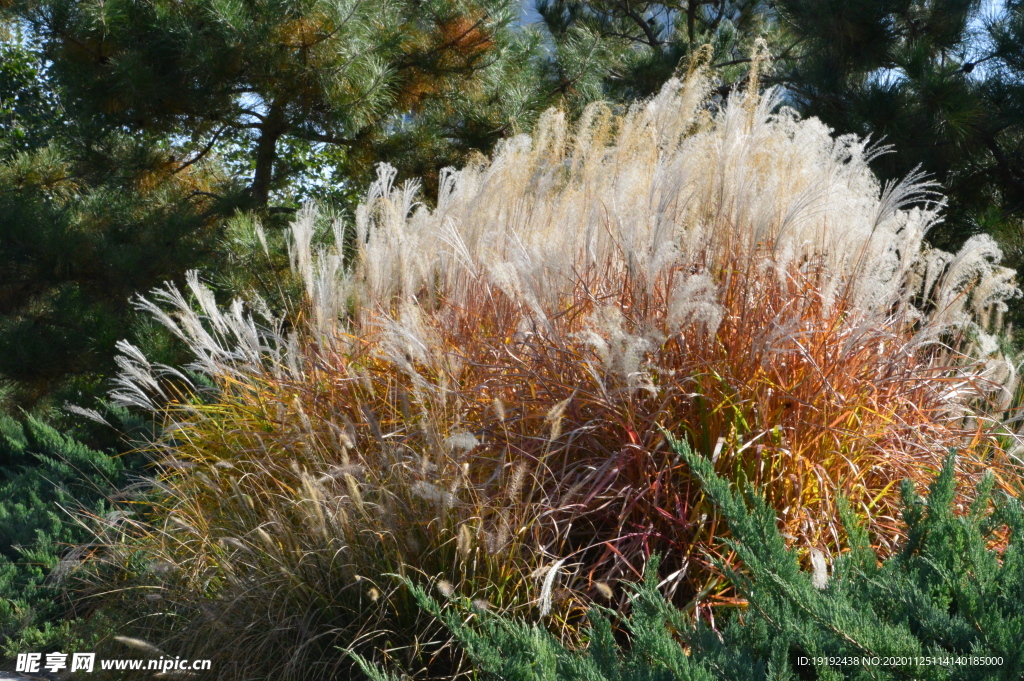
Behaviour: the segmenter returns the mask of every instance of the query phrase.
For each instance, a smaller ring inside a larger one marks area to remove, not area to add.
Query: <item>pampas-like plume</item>
[[[963,447],[962,472],[1001,465],[1000,485],[1015,485],[1004,442],[990,435],[977,407],[1002,408],[1017,376],[1000,352],[994,322],[1018,290],[991,237],[975,236],[956,255],[930,249],[922,239],[939,218],[943,200],[918,175],[882,187],[867,164],[878,148],[780,108],[776,94],[736,93],[712,115],[707,72],[698,67],[622,115],[594,104],[572,128],[562,112],[545,113],[533,135],[506,140],[489,161],[442,173],[435,207],[415,203],[417,184],[394,187],[395,170],[385,165],[354,218],[353,243],[314,250],[312,207],[298,215],[290,244],[294,274],[304,285],[306,309],[288,336],[257,300],[220,310],[196,275],[189,277],[190,300],[170,286],[139,303],[193,347],[196,371],[211,375],[221,397],[180,409],[142,354],[126,346],[117,396],[125,403],[164,411],[176,432],[167,445],[237,492],[227,497],[191,469],[168,472],[166,507],[189,513],[189,525],[263,546],[247,580],[237,581],[237,611],[238,630],[253,631],[268,613],[250,585],[267,583],[266,598],[298,593],[316,608],[344,597],[332,591],[338,560],[363,574],[446,574],[461,592],[487,598],[497,608],[527,607],[529,569],[552,556],[571,556],[575,570],[548,569],[536,605],[554,621],[571,623],[574,598],[555,598],[554,581],[579,594],[641,574],[637,568],[653,551],[664,555],[665,591],[681,603],[715,588],[711,554],[728,561],[716,541],[726,529],[683,463],[668,453],[659,426],[681,433],[723,473],[763,490],[792,541],[833,550],[842,540],[835,502],[846,495],[882,544],[893,538],[899,478],[927,479],[949,447]],[[194,573],[195,585],[211,583],[209,561],[220,558],[181,526],[165,524],[178,540],[153,542]],[[398,592],[382,585],[373,611],[409,636],[407,649],[431,638],[406,624]],[[205,623],[197,623],[191,641],[212,648]],[[349,614],[364,617],[362,594],[352,590]],[[305,637],[305,622],[273,626]],[[242,680],[249,661],[234,660]]]
[[[542,617],[546,616],[551,613],[552,601],[552,589],[559,572],[566,559],[562,558],[554,562],[548,567],[544,573],[544,579],[541,588],[541,594],[539,600],[540,613]]]
[[[650,288],[670,277],[673,283],[665,311],[668,329],[700,324],[713,336],[723,316],[718,292],[730,266],[770,267],[783,282],[795,272],[812,279],[824,303],[823,315],[842,300],[861,318],[917,320],[916,344],[934,342],[951,330],[969,330],[984,340],[991,336],[979,323],[988,308],[1003,310],[1007,299],[1019,295],[1011,271],[997,264],[1002,254],[990,236],[974,236],[955,257],[927,248],[922,238],[940,218],[941,198],[918,176],[881,187],[867,164],[876,151],[854,135],[836,137],[816,119],[800,120],[771,92],[748,103],[749,94],[738,93],[704,126],[695,128],[704,110],[707,76],[699,67],[685,80],[671,79],[656,97],[613,122],[605,105],[593,104],[573,131],[561,114],[545,114],[534,137],[520,136],[503,142],[492,161],[445,172],[435,210],[414,203],[416,184],[393,187],[394,169],[384,165],[356,217],[358,260],[345,270],[341,243],[332,253],[311,251],[314,209],[304,209],[294,223],[290,249],[294,271],[302,279],[318,331],[365,334],[382,325],[388,329],[383,352],[413,372],[412,361],[432,359],[436,339],[429,331],[430,301],[443,300],[445,309],[466,308],[486,284],[516,300],[528,322],[544,330],[579,285],[616,281],[622,274]],[[171,288],[156,293],[157,304],[141,300],[140,305],[192,344],[199,368],[215,374],[250,365],[289,347],[272,323],[260,328],[237,307],[217,311],[208,292],[193,274],[188,283],[202,315]],[[609,343],[600,350],[625,375],[634,374],[652,339],[616,329],[618,310],[601,308],[591,320],[590,330]],[[160,307],[173,307],[178,317],[171,319]],[[992,350],[992,343],[981,342],[977,350]]]

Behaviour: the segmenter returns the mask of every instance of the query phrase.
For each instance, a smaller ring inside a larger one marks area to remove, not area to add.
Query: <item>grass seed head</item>
[[[869,145],[781,108],[779,93],[738,92],[711,114],[708,64],[698,61],[648,102],[617,116],[605,104],[589,108],[574,129],[560,111],[543,115],[533,136],[507,140],[491,159],[446,174],[435,209],[413,209],[415,185],[394,186],[395,169],[385,166],[355,216],[359,256],[344,267],[311,249],[312,209],[303,210],[292,229],[292,264],[307,296],[301,316],[286,325],[256,305],[218,308],[212,291],[190,274],[189,297],[169,286],[140,304],[191,346],[217,393],[170,389],[140,350],[124,344],[115,400],[160,411],[167,422],[169,460],[184,462],[161,473],[158,507],[154,524],[134,540],[148,560],[179,565],[172,575],[145,573],[179,603],[217,597],[223,623],[250,638],[236,646],[185,606],[173,638],[195,658],[220,655],[239,680],[317,669],[311,680],[344,673],[326,664],[338,639],[361,641],[384,657],[406,653],[374,649],[373,640],[406,640],[394,649],[411,650],[437,633],[386,574],[447,575],[454,588],[499,610],[534,607],[571,629],[576,598],[555,598],[561,588],[583,592],[618,579],[636,580],[649,553],[662,553],[663,588],[682,604],[718,583],[714,560],[730,561],[723,521],[661,437],[660,426],[684,438],[738,485],[763,490],[793,543],[834,549],[843,540],[836,505],[845,496],[881,542],[897,532],[897,480],[928,480],[950,446],[960,448],[963,476],[994,466],[1005,489],[1016,492],[1015,434],[998,424],[1017,375],[1000,348],[994,322],[1018,289],[990,237],[973,236],[956,255],[930,249],[923,238],[941,216],[942,198],[919,175],[883,187],[871,170]],[[229,565],[226,551],[205,550],[227,535],[261,548]],[[571,556],[576,570],[555,561],[544,574],[539,601],[529,574],[555,556]],[[352,588],[357,575],[371,575],[376,582]],[[487,550],[475,552],[472,526]]]

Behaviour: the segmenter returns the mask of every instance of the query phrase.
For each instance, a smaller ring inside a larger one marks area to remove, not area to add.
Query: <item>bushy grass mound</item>
[[[982,480],[969,513],[954,513],[954,457],[950,457],[925,497],[918,496],[909,480],[902,485],[904,536],[898,551],[883,561],[869,545],[867,534],[847,510],[843,514],[851,546],[829,567],[823,562],[806,572],[777,530],[775,512],[760,496],[742,493],[715,472],[712,463],[679,441],[671,446],[694,472],[732,531],[728,543],[740,557],[743,570],[722,569],[749,605],[713,630],[707,622],[667,605],[658,589],[658,562],[655,556],[647,564],[643,583],[630,586],[630,610],[627,617],[600,607],[591,608],[588,646],[578,650],[566,648],[544,628],[505,616],[474,611],[465,596],[436,597],[417,584],[408,585],[420,604],[448,626],[485,677],[510,681],[772,681],[815,679],[1011,680],[1024,673],[1020,634],[1024,625],[1024,558],[1021,551],[1024,512],[1018,499],[992,494],[993,477]],[[625,645],[612,633],[614,619],[629,635]],[[363,662],[372,679],[387,681],[388,675]],[[991,548],[993,541],[1004,547],[1000,552]]]
[[[855,137],[834,138],[817,120],[800,121],[769,95],[737,94],[719,111],[709,105],[707,72],[698,65],[652,100],[619,115],[598,104],[571,128],[560,111],[548,112],[534,136],[511,139],[489,160],[444,175],[436,207],[418,205],[416,184],[393,187],[394,171],[386,166],[350,225],[334,221],[325,240],[312,207],[299,214],[290,234],[291,267],[306,296],[300,313],[281,321],[258,298],[222,308],[194,273],[187,295],[169,287],[139,303],[189,345],[209,386],[194,385],[180,369],[153,365],[140,351],[123,343],[118,401],[154,411],[165,421],[161,472],[144,512],[105,531],[107,549],[90,564],[96,591],[126,618],[125,630],[190,658],[210,657],[223,679],[326,679],[349,673],[339,646],[428,675],[457,674],[464,664],[434,620],[421,614],[400,578],[435,580],[478,601],[476,607],[540,613],[571,640],[591,598],[625,599],[616,581],[639,579],[649,554],[662,554],[662,588],[678,605],[729,598],[715,557],[731,562],[721,514],[658,428],[679,432],[728,480],[764,492],[790,541],[832,555],[844,540],[836,501],[844,496],[882,543],[899,533],[897,481],[929,479],[949,447],[963,447],[959,468],[968,479],[991,467],[1001,488],[1015,489],[1014,435],[998,422],[1017,381],[996,336],[1005,299],[1019,294],[991,239],[976,236],[956,256],[929,249],[921,239],[940,216],[941,200],[916,178],[882,188],[866,165],[873,151]]]
[[[431,440],[433,455],[410,458],[410,448],[397,440],[392,447],[383,434],[388,425],[369,412],[374,392],[388,387],[371,380],[341,384],[334,398],[365,409],[380,450],[359,451],[360,435],[340,403],[334,421],[322,421],[318,412],[306,413],[307,400],[322,401],[298,385],[243,383],[217,403],[178,409],[175,430],[166,443],[157,490],[136,501],[136,515],[104,526],[99,539],[106,547],[77,575],[79,590],[96,596],[85,601],[116,615],[125,626],[118,633],[156,642],[162,650],[194,659],[210,659],[219,679],[348,679],[351,663],[337,648],[350,646],[402,666],[451,677],[462,669],[462,655],[442,649],[447,638],[434,619],[420,610],[395,575],[418,579],[441,574],[463,592],[490,599],[489,607],[507,609],[525,605],[532,598],[527,575],[541,561],[521,549],[533,519],[510,486],[507,496],[479,494],[459,456],[468,447],[464,439]],[[478,540],[488,535],[487,550]]]

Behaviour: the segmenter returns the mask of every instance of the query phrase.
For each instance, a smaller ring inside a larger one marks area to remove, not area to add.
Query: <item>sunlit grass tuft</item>
[[[335,248],[313,249],[315,211],[306,208],[292,227],[292,265],[306,295],[304,314],[287,328],[257,301],[221,309],[195,276],[190,299],[170,287],[141,304],[194,348],[196,365],[217,387],[209,394],[125,345],[119,400],[158,411],[166,421],[165,462],[150,512],[125,525],[106,553],[119,578],[160,598],[158,608],[141,608],[133,626],[195,657],[213,657],[224,679],[334,678],[348,662],[339,645],[429,675],[458,673],[461,660],[391,575],[408,575],[478,601],[481,608],[531,610],[570,637],[587,599],[622,600],[618,579],[637,580],[649,555],[662,554],[663,590],[681,606],[715,596],[718,579],[708,557],[720,552],[721,519],[664,441],[659,426],[684,437],[738,485],[762,490],[794,545],[831,552],[840,542],[836,500],[845,495],[882,545],[895,540],[896,482],[933,476],[952,446],[967,477],[992,467],[1006,488],[1016,489],[1015,436],[997,425],[1018,384],[1013,363],[1000,353],[997,318],[1017,289],[991,238],[975,237],[956,256],[927,248],[922,237],[940,216],[941,200],[919,177],[882,188],[869,170],[871,148],[783,110],[772,96],[736,95],[715,115],[708,113],[706,73],[698,65],[652,100],[620,116],[596,105],[571,129],[560,112],[547,113],[534,136],[508,140],[493,160],[445,174],[434,209],[416,205],[416,185],[395,188],[387,166],[357,213],[353,230],[338,222]]]

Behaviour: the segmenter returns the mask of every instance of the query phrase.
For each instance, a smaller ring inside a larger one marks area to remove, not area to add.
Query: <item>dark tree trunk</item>
[[[252,196],[254,205],[259,208],[266,207],[269,200],[269,195],[276,157],[276,144],[287,128],[287,124],[284,114],[284,106],[275,102],[260,128],[261,132],[258,142],[254,175],[252,187]]]

